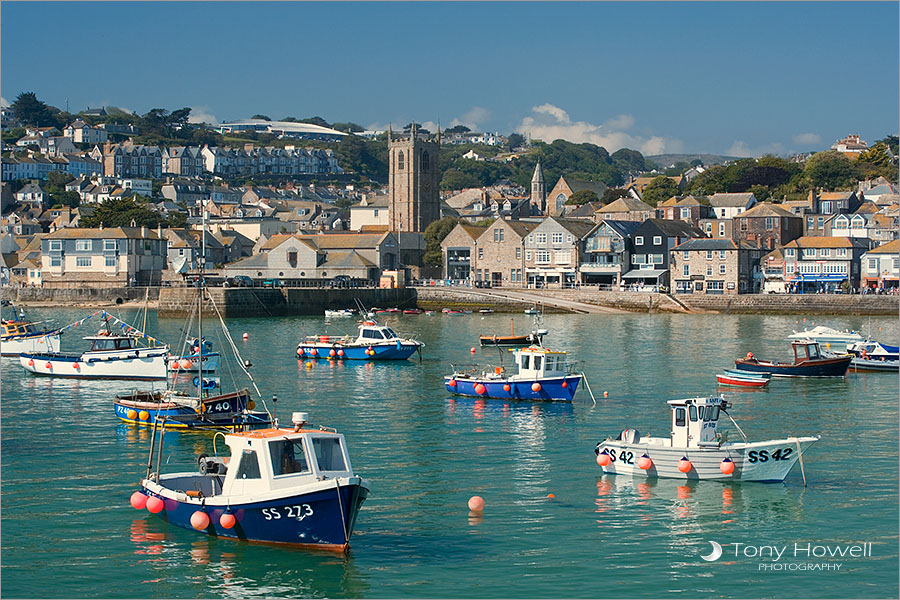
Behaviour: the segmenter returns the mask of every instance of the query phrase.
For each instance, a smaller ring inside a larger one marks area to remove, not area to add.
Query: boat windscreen
[[[307,461],[302,438],[296,439],[275,440],[269,442],[269,450],[271,458],[274,476],[290,474],[305,473],[310,471]]]
[[[345,471],[346,469],[340,438],[336,437],[312,437],[313,446],[316,456],[318,467],[320,471]]]
[[[388,338],[388,339],[392,339],[400,337],[389,327],[385,328],[385,332]]]

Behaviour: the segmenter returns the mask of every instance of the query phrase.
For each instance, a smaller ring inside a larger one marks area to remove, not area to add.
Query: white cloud
[[[462,115],[451,120],[449,126],[452,127],[459,125],[463,125],[467,127],[471,130],[480,132],[481,130],[480,124],[486,121],[490,116],[490,111],[481,107],[475,106],[467,112]]]
[[[200,107],[191,107],[191,112],[188,119],[188,123],[197,123],[216,124],[220,121],[209,111],[209,107],[205,106]]]
[[[817,134],[813,133],[801,133],[793,136],[792,139],[794,143],[800,145],[811,146],[820,144],[821,140],[821,136]]]
[[[786,153],[785,147],[780,142],[774,142],[754,147],[748,146],[743,140],[735,140],[731,146],[725,153],[726,155],[740,157],[759,157],[767,154],[780,155]]]
[[[604,147],[610,153],[622,148],[636,149],[645,155],[678,152],[682,151],[683,145],[681,141],[660,136],[646,137],[628,134],[624,130],[632,128],[636,120],[630,115],[618,115],[599,125],[583,121],[573,121],[565,110],[551,104],[545,104],[531,108],[534,116],[526,116],[515,130],[534,139],[539,139],[549,143],[557,139],[561,139],[576,143],[590,143]]]

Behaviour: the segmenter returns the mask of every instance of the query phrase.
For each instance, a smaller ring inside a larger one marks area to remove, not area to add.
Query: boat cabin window
[[[236,479],[259,479],[261,478],[258,460],[256,451],[250,450],[243,450],[236,475]]]
[[[98,339],[93,341],[91,350],[114,350],[115,346],[114,340],[106,339]]]
[[[811,346],[807,346],[808,354],[809,354],[809,358],[813,359],[817,359],[820,358],[819,351],[818,347],[814,345],[809,345]]]
[[[540,370],[541,366],[542,358],[541,356],[534,356],[534,370]]]
[[[389,339],[396,338],[400,337],[390,328],[386,328],[384,331]]]
[[[691,404],[689,407],[689,413],[690,421],[695,423],[698,419],[697,407],[695,405]]]
[[[373,330],[363,330],[362,335],[363,338],[372,339],[383,339],[383,335],[379,331]]]
[[[312,441],[317,460],[319,471],[346,471],[340,438],[336,437],[313,437]]]
[[[269,442],[269,449],[271,458],[274,476],[290,474],[303,473],[310,471],[307,461],[302,438],[301,439],[285,440],[278,440]]]
[[[529,355],[525,354],[524,353],[521,357],[521,368],[524,369],[529,369]]]
[[[716,405],[707,407],[707,412],[706,416],[707,420],[712,421],[718,421],[720,407]]]
[[[119,339],[115,340],[115,345],[116,349],[128,349],[133,347],[133,340],[129,338],[125,338],[123,339]]]
[[[685,417],[686,416],[684,407],[677,407],[675,410],[675,426],[685,426],[686,422]]]

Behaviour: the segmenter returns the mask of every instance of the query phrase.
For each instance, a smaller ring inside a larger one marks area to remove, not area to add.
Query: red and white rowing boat
[[[760,376],[761,374],[742,372],[735,370],[727,370],[723,373],[717,375],[717,382],[722,385],[726,385],[746,387],[763,387],[769,384],[770,376]]]

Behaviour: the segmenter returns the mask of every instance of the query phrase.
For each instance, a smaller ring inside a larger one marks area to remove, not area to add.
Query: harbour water
[[[717,315],[548,315],[546,346],[568,350],[583,366],[598,401],[595,406],[583,388],[573,404],[539,404],[453,398],[444,391],[442,376],[454,365],[497,362],[502,351],[484,348],[469,354],[481,333],[507,334],[513,317],[520,332],[531,324],[525,315],[390,316],[385,321],[401,334],[416,332],[426,344],[422,359],[395,364],[316,362],[310,369],[295,356],[299,336],[323,332],[322,318],[239,319],[228,323],[266,398],[278,394],[277,413],[284,423],[296,409],[309,412],[311,423],[334,426],[347,436],[354,469],[372,485],[347,555],[219,540],[175,527],[127,503],[145,468],[150,432],[119,423],[112,412],[112,395],[144,384],[51,379],[26,375],[15,359],[2,359],[2,588],[4,597],[178,598],[201,597],[525,597],[810,597],[873,598],[898,597],[898,374],[852,374],[843,380],[774,380],[765,391],[716,387],[715,374],[749,351],[762,358],[789,359],[788,333],[808,325],[799,316]],[[804,455],[806,488],[798,464],[783,484],[692,483],[601,475],[592,450],[596,442],[629,426],[658,436],[668,431],[667,399],[726,392],[735,418],[751,439],[820,434],[821,440]],[[211,434],[169,433],[163,459],[173,471],[212,447]],[[816,318],[816,324],[860,329],[894,345],[898,338],[897,318]],[[175,345],[184,322],[150,315],[148,332]],[[32,310],[32,317],[64,324],[85,316],[85,310]],[[872,556],[816,557],[810,553],[870,542]],[[465,504],[471,495],[481,495],[487,504],[482,516],[470,515]],[[62,339],[64,351],[84,347],[71,331]],[[725,550],[719,561],[705,562],[714,540]],[[355,328],[350,320],[329,326],[332,335]],[[786,548],[778,562],[767,548]]]

